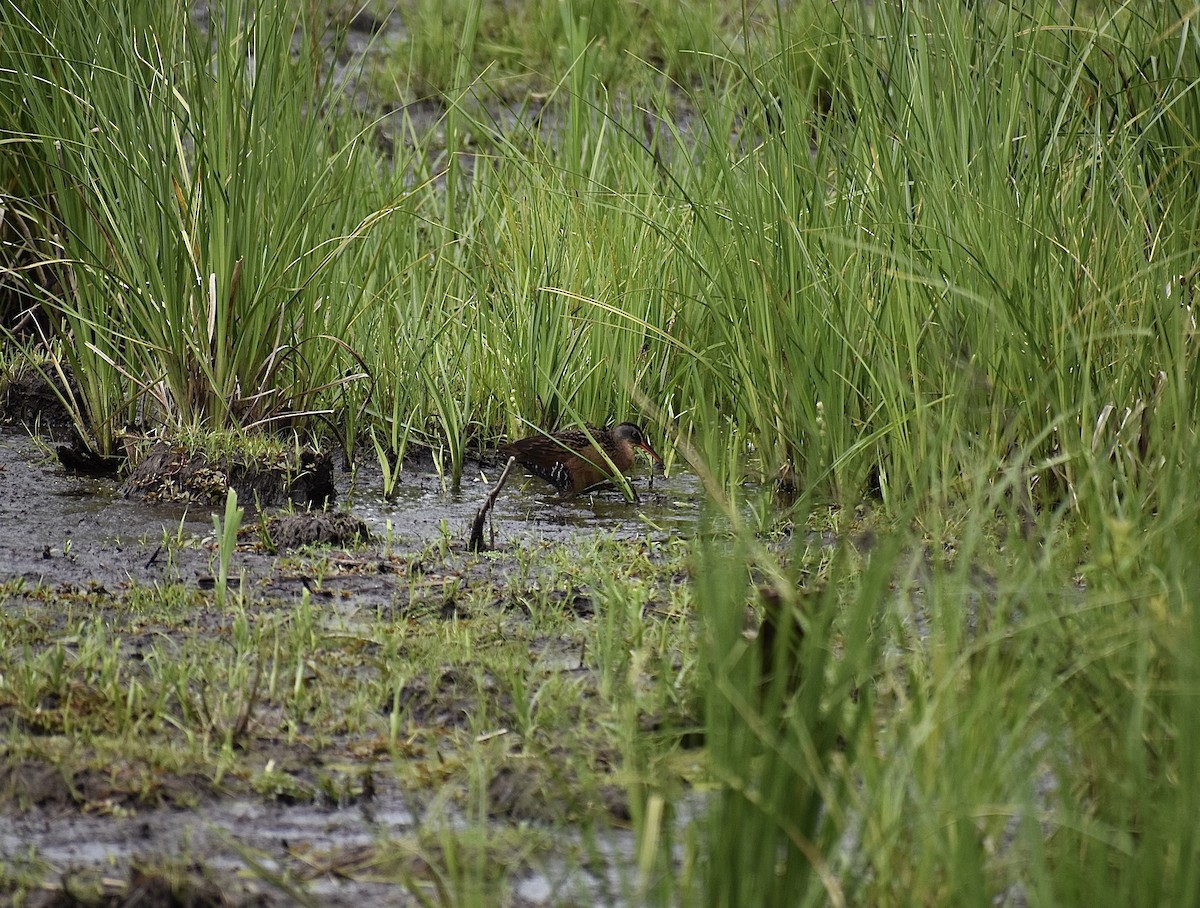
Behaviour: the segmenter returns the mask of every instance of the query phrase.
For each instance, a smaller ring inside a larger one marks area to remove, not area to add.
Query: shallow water
[[[382,857],[406,853],[404,844],[421,826],[463,823],[441,806],[433,817],[423,814],[428,808],[398,794],[381,771],[379,794],[370,801],[344,808],[301,803],[288,805],[198,791],[199,807],[151,807],[99,816],[61,805],[0,814],[0,860],[18,863],[32,855],[61,872],[81,868],[123,880],[132,861],[186,855],[223,874],[246,876],[245,848],[263,867],[276,871],[333,863],[356,849]],[[128,501],[119,496],[117,482],[67,475],[50,451],[19,431],[0,427],[0,584],[15,578],[56,590],[89,589],[116,590],[132,581],[145,584],[211,582],[214,560],[212,508]],[[640,500],[631,504],[615,490],[564,498],[542,480],[514,475],[498,500],[491,519],[498,552],[541,541],[569,545],[601,535],[662,538],[694,532],[700,521],[702,492],[696,478],[685,473],[650,478],[645,469],[633,479]],[[452,581],[474,569],[475,558],[462,551],[469,527],[498,470],[478,466],[458,492],[447,492],[435,469],[406,469],[393,500],[382,499],[380,476],[364,464],[356,471],[337,474],[339,506],[362,518],[379,538],[377,544],[330,556],[359,561],[384,560],[386,550],[420,549],[447,537],[455,564],[435,564],[420,582],[436,582],[443,573]],[[578,830],[553,830],[564,842],[554,857],[508,870],[509,905],[622,904],[632,882],[636,839],[627,829],[605,828],[585,842]],[[351,620],[358,609],[407,598],[404,576],[382,571],[357,573],[328,579],[322,589],[345,591],[322,599],[321,624]],[[394,885],[369,882],[369,868],[345,878],[330,870],[306,880],[303,887],[323,905],[410,904]],[[256,596],[301,596],[304,578],[279,577],[278,556],[241,549],[235,556],[234,571],[249,571]],[[579,663],[578,651],[560,652],[550,640],[535,656],[546,670],[567,670]],[[34,620],[51,619],[57,606],[54,597],[25,604]],[[195,633],[216,632],[222,616],[203,612]],[[504,575],[504,560],[477,569]],[[175,536],[190,540],[182,546],[163,544]]]
[[[548,482],[516,472],[503,489],[488,519],[498,547],[510,541],[552,540],[566,542],[581,535],[602,533],[618,537],[686,535],[696,531],[702,511],[703,491],[695,475],[678,472],[668,478],[660,474],[651,478],[645,468],[632,481],[639,500],[631,503],[613,488],[563,498]],[[474,477],[465,477],[458,492],[445,491],[436,471],[405,472],[391,502],[379,495],[381,478],[362,468],[346,491],[351,512],[364,519],[375,533],[385,534],[390,523],[393,535],[422,542],[437,538],[445,530],[465,540],[468,528],[490,491],[499,470],[477,471]]]
[[[212,536],[214,508],[168,504],[146,504],[121,498],[115,480],[78,477],[65,472],[49,450],[18,430],[0,427],[0,578],[23,577],[28,583],[118,583],[130,580],[149,582],[163,580],[164,559],[157,554],[166,539],[180,537],[201,540]],[[632,481],[640,501],[630,502],[613,489],[565,498],[544,481],[518,473],[511,477],[492,511],[485,535],[502,551],[507,545],[543,541],[568,543],[606,534],[620,538],[686,536],[697,532],[703,509],[703,492],[696,476],[684,472],[650,477],[644,465]],[[433,467],[404,470],[393,500],[383,499],[381,474],[364,459],[355,470],[337,473],[338,508],[350,510],[394,550],[416,549],[445,537],[454,548],[464,545],[472,522],[499,470],[477,466],[458,491],[447,491]],[[184,575],[208,571],[211,552],[182,552]],[[246,523],[256,519],[247,509]]]

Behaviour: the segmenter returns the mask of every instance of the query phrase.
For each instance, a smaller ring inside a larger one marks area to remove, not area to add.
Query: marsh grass
[[[321,659],[354,661],[359,643],[321,630],[310,604],[234,636],[234,648],[171,661],[167,696],[123,674],[109,638],[79,623],[77,650],[8,625],[9,646],[30,652],[4,679],[5,702],[25,717],[52,690],[72,705],[40,720],[134,746],[134,728],[168,736],[156,758],[244,773],[228,730],[252,741],[243,697],[199,702],[196,686],[263,664],[258,707],[290,742],[375,732],[393,748],[436,734],[453,753],[428,774],[473,820],[439,845],[450,900],[494,904],[475,837],[489,820],[487,783],[500,765],[549,762],[556,734],[582,742],[553,781],[572,822],[594,833],[603,821],[585,807],[616,753],[639,846],[628,889],[640,903],[721,905],[1190,904],[1200,895],[1196,792],[1200,790],[1197,526],[1194,280],[1200,114],[1195,9],[1179,4],[829,4],[716,27],[672,25],[659,61],[609,5],[557,4],[543,34],[495,25],[495,6],[474,0],[461,7],[414,6],[426,18],[461,9],[454,27],[409,30],[411,76],[445,101],[428,132],[406,114],[395,160],[384,162],[291,48],[295,20],[262,5],[253,80],[235,14],[204,38],[178,17],[121,8],[92,44],[64,45],[95,17],[78,3],[5,14],[0,106],[7,117],[6,204],[39,229],[4,252],[25,293],[46,307],[83,398],[80,413],[101,450],[140,409],[187,426],[253,425],[324,410],[351,438],[370,431],[391,478],[410,443],[433,448],[449,488],[459,484],[468,452],[506,436],[647,414],[702,473],[726,523],[693,545],[690,567],[600,546],[554,568],[595,599],[596,617],[581,630],[526,565],[518,568],[526,626],[497,617],[495,591],[410,583],[407,623],[375,623],[359,637],[377,646],[365,686],[335,692],[311,681]],[[586,643],[592,698],[527,655],[564,626]],[[548,85],[545,122],[511,124],[505,103],[520,59]],[[423,678],[438,679],[478,706],[464,725],[422,726]],[[704,757],[685,774],[701,791],[688,802],[678,760],[685,734],[704,736]],[[580,739],[580,701],[598,723],[601,741]],[[119,722],[93,727],[86,691]],[[449,531],[423,556],[434,563],[453,556]],[[30,252],[57,280],[38,283]],[[686,575],[695,587],[644,581]],[[465,615],[432,624],[449,605]]]
[[[238,507],[238,497],[236,491],[230,487],[227,492],[223,519],[214,514],[213,518],[215,539],[217,544],[217,560],[218,566],[216,586],[216,597],[218,606],[224,607],[228,591],[232,556],[237,544],[238,533],[244,517],[244,508]],[[240,601],[242,591],[239,584],[238,597]]]
[[[584,67],[605,86],[615,91],[639,85],[650,73],[687,85],[717,68],[717,56],[745,42],[748,31],[753,38],[769,30],[774,11],[759,4],[732,14],[728,5],[710,0],[650,1],[633,9],[612,0],[567,1],[535,0],[523,6],[520,16],[498,2],[412,0],[397,6],[406,32],[380,76],[400,89],[406,100],[457,93],[467,81],[483,80],[503,98],[520,104],[529,94],[550,94],[564,73],[581,64],[581,51],[590,47]],[[479,39],[466,46],[460,42],[462,24],[473,16],[479,16]]]
[[[1158,406],[1192,343],[1186,313],[1162,290],[1193,267],[1186,239],[1196,220],[1188,185],[1194,32],[1117,6],[1060,29],[1054,4],[1007,8],[794,10],[712,57],[718,66],[684,85],[646,79],[633,102],[597,75],[605,49],[565,4],[561,42],[571,61],[554,77],[555,127],[510,122],[492,83],[466,63],[492,8],[475,1],[457,31],[443,118],[428,132],[403,115],[398,158],[387,165],[361,140],[371,133],[289,47],[299,21],[273,5],[251,18],[232,10],[205,35],[176,15],[123,19],[89,48],[64,45],[87,12],[65,5],[42,21],[9,11],[6,73],[13,210],[39,219],[35,252],[58,279],[43,287],[22,265],[26,292],[53,312],[67,369],[80,384],[79,414],[96,446],[108,451],[121,424],[149,419],[189,426],[304,424],[317,412],[339,423],[346,446],[371,429],[393,463],[413,439],[440,451],[449,486],[457,486],[467,451],[525,426],[622,419],[641,401],[670,428],[696,441],[722,485],[777,477],[821,500],[850,500],[872,489],[888,502],[930,496],[938,507],[974,467],[1031,447],[1039,488],[1086,485],[1094,448],[1146,445],[1126,419],[1125,439],[1110,438],[1121,414]],[[242,36],[256,48],[251,71]]]
[[[30,283],[26,291],[48,310],[70,341],[61,347],[82,394],[76,405],[89,443],[110,454],[117,425],[149,419],[217,429],[304,415],[340,360],[339,343],[357,310],[338,257],[380,216],[347,188],[363,171],[348,124],[319,117],[330,100],[328,80],[314,87],[290,52],[297,21],[278,4],[227,7],[205,35],[194,26],[182,8],[123,8],[95,28],[86,8],[69,4],[23,12],[6,3],[4,18],[7,142],[17,161],[14,194],[32,201],[37,223],[32,251],[57,277],[49,286]]]
[[[867,544],[826,548],[801,540],[783,557],[746,538],[739,549],[704,549],[696,568],[696,597],[703,628],[706,751],[715,783],[705,821],[692,828],[672,904],[977,904],[991,901],[1118,905],[1145,897],[1185,901],[1195,895],[1195,835],[1181,811],[1189,808],[1197,739],[1177,710],[1200,693],[1194,658],[1182,654],[1195,637],[1193,576],[1182,564],[1194,538],[1194,509],[1178,506],[1129,521],[1113,516],[1082,535],[1042,523],[1037,540],[1025,540],[1019,512],[1005,506],[1006,489],[980,475],[971,501],[973,514],[1009,512],[1006,518],[927,522]],[[1193,479],[1170,467],[1163,478],[1183,495]],[[757,636],[744,632],[747,605],[760,616]]]

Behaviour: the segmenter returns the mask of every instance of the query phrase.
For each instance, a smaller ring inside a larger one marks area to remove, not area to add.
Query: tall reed
[[[157,418],[187,426],[231,427],[303,414],[315,404],[315,390],[338,380],[339,345],[362,300],[334,274],[334,266],[381,215],[352,187],[366,166],[351,127],[325,111],[335,101],[332,79],[312,79],[306,54],[292,57],[293,35],[303,42],[317,41],[281,3],[226,5],[200,30],[183,7],[121,3],[99,21],[85,4],[63,3],[20,10],[6,4],[3,95],[7,107],[21,113],[7,139],[21,161],[17,193],[40,202],[39,253],[60,274],[57,283],[37,289],[67,339],[62,348],[81,387],[90,440],[103,451],[111,450],[114,428],[150,410]]]

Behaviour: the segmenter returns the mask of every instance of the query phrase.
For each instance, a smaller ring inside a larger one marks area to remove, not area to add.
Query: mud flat
[[[682,539],[698,526],[700,492],[692,477],[637,476],[640,503],[630,504],[614,492],[565,500],[533,478],[511,482],[493,512],[494,551],[476,555],[464,549],[465,532],[497,469],[478,463],[459,493],[446,493],[431,460],[410,463],[393,500],[385,501],[370,470],[336,471],[338,510],[369,529],[370,542],[280,548],[249,508],[222,589],[219,548],[211,509],[122,499],[116,479],[85,479],[65,473],[49,448],[19,430],[0,432],[0,889],[29,904],[384,904],[417,903],[415,894],[465,897],[486,884],[488,903],[520,905],[619,902],[634,876],[629,739],[662,742],[662,755],[638,757],[683,780],[689,751],[670,744],[696,723],[695,692],[687,682],[694,658]]]

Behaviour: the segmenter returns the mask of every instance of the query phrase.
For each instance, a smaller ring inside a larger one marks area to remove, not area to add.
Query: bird
[[[512,442],[500,449],[502,456],[514,458],[531,473],[548,481],[566,495],[581,492],[613,479],[615,472],[626,473],[633,464],[637,449],[644,450],[661,465],[663,459],[654,451],[637,424],[624,422],[610,428],[569,429],[551,434],[539,434]]]

